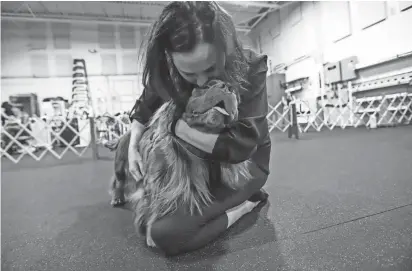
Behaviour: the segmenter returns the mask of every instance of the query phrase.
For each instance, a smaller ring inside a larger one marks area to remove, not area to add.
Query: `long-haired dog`
[[[189,214],[202,214],[202,209],[210,204],[213,198],[209,190],[209,161],[195,154],[201,151],[172,135],[168,128],[174,119],[176,107],[172,100],[162,105],[154,114],[146,127],[139,144],[139,152],[142,157],[144,172],[142,180],[133,180],[128,170],[128,149],[130,138],[130,131],[121,137],[116,147],[115,164],[115,175],[111,182],[112,196],[112,205],[116,206],[125,204],[125,191],[128,189],[135,214],[135,227],[146,229],[147,244],[153,246],[150,234],[151,225],[158,219],[173,212],[178,208],[185,208]],[[238,119],[238,110],[239,94],[220,80],[212,80],[204,87],[194,89],[181,118],[190,126],[204,132],[218,133],[228,125]],[[220,181],[227,186],[235,190],[241,188],[250,178],[247,161],[238,164],[220,163]]]

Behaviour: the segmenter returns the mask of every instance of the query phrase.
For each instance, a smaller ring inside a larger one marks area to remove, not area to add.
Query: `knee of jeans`
[[[184,241],[179,237],[181,236],[176,229],[177,227],[172,218],[164,218],[157,221],[152,225],[151,230],[151,235],[152,239],[158,248],[162,251],[169,256],[173,256],[179,254],[183,246],[182,242]]]

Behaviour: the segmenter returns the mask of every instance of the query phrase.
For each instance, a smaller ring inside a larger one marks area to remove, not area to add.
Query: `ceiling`
[[[144,26],[149,26],[155,21],[163,8],[163,7],[171,1],[108,1],[102,2],[80,1],[20,1],[6,2],[2,1],[1,6],[1,13],[2,19],[27,20],[70,21],[83,21],[104,23],[111,22]],[[246,1],[218,1],[232,16],[238,30],[247,33],[259,24],[266,16],[269,13],[289,5],[293,1],[274,1],[270,2]]]

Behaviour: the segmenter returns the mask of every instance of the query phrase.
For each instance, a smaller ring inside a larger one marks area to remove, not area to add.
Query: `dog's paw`
[[[126,204],[126,201],[124,193],[124,188],[117,188],[112,191],[112,199],[110,205],[111,203],[112,207],[118,207],[122,206]]]
[[[157,247],[152,238],[149,232],[146,237],[146,243],[148,247],[152,247],[153,248]]]
[[[125,199],[119,198],[114,198],[112,199],[110,205],[111,203],[112,207],[119,207],[125,205],[126,203]]]

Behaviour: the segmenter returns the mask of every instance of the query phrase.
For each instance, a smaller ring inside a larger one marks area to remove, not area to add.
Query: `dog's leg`
[[[146,227],[146,243],[148,247],[157,247],[152,238],[151,233],[151,222],[150,224],[148,223]]]
[[[116,147],[116,151],[114,165],[114,174],[115,172],[112,197],[111,205],[114,207],[118,207],[123,205],[126,203],[125,196],[125,190],[127,182],[128,158],[128,152],[130,137],[130,131],[120,138]]]
[[[126,202],[124,194],[125,192],[125,181],[120,181],[115,177],[117,176],[113,176],[112,185],[112,197],[111,204],[114,208],[115,207],[123,206]]]

